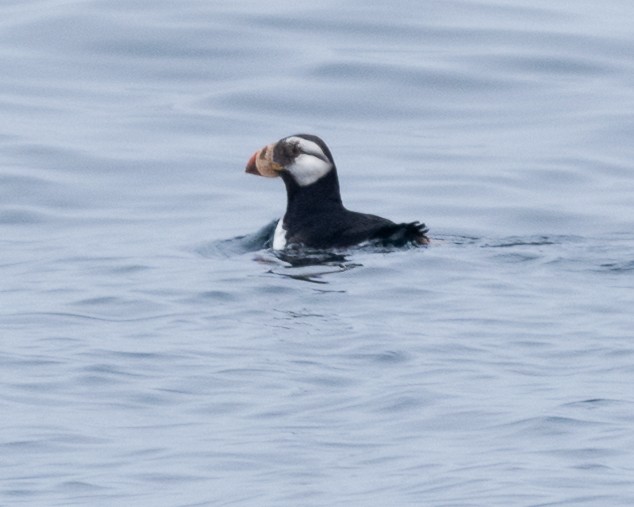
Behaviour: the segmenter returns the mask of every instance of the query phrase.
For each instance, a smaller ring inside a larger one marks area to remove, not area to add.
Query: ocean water
[[[518,0],[349,2],[223,1],[6,0],[0,8],[0,506],[379,506],[634,506],[634,39],[632,2]],[[264,249],[259,232],[284,212],[285,195],[281,181],[244,175],[244,166],[255,149],[297,131],[318,134],[328,143],[336,160],[346,206],[401,221],[424,220],[433,240],[428,248],[382,251],[359,249],[328,256],[288,258]]]

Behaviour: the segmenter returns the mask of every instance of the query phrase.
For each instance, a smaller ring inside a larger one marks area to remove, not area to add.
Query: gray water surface
[[[428,1],[352,2],[60,1],[15,0],[0,6],[0,505],[277,506],[389,505],[400,506],[630,506],[634,504],[634,115],[634,4],[628,1]],[[259,242],[256,233],[284,212],[285,195],[281,181],[244,175],[244,166],[255,149],[298,131],[318,134],[328,143],[336,160],[346,206],[398,220],[427,222],[434,242],[427,248],[381,251],[360,249],[303,262],[274,255]]]

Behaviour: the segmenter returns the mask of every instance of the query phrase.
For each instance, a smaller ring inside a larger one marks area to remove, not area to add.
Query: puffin
[[[256,151],[247,162],[245,173],[266,177],[281,177],[285,185],[287,197],[286,211],[275,227],[272,244],[273,250],[282,250],[293,247],[305,247],[313,249],[334,249],[368,245],[401,247],[409,245],[428,245],[429,241],[426,225],[417,221],[406,223],[396,223],[380,216],[352,211],[345,208],[342,201],[336,166],[330,150],[319,136],[308,134],[296,134],[281,139]]]

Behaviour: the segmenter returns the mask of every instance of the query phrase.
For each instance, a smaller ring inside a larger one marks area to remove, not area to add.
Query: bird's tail
[[[430,241],[427,235],[429,229],[422,223],[417,221],[409,223],[391,224],[383,227],[377,235],[377,239],[385,246],[394,246],[398,247],[410,244],[427,245]]]

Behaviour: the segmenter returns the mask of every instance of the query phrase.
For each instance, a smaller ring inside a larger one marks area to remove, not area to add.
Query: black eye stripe
[[[306,154],[308,154],[317,158],[327,163],[331,163],[330,162],[323,154],[324,153],[306,152]]]
[[[301,142],[297,141],[292,143],[294,153],[297,154],[302,153],[308,155],[313,156],[325,162],[330,163],[327,158],[320,149],[314,150],[310,148],[314,147],[310,145],[306,147],[308,149],[302,150],[302,146]]]

